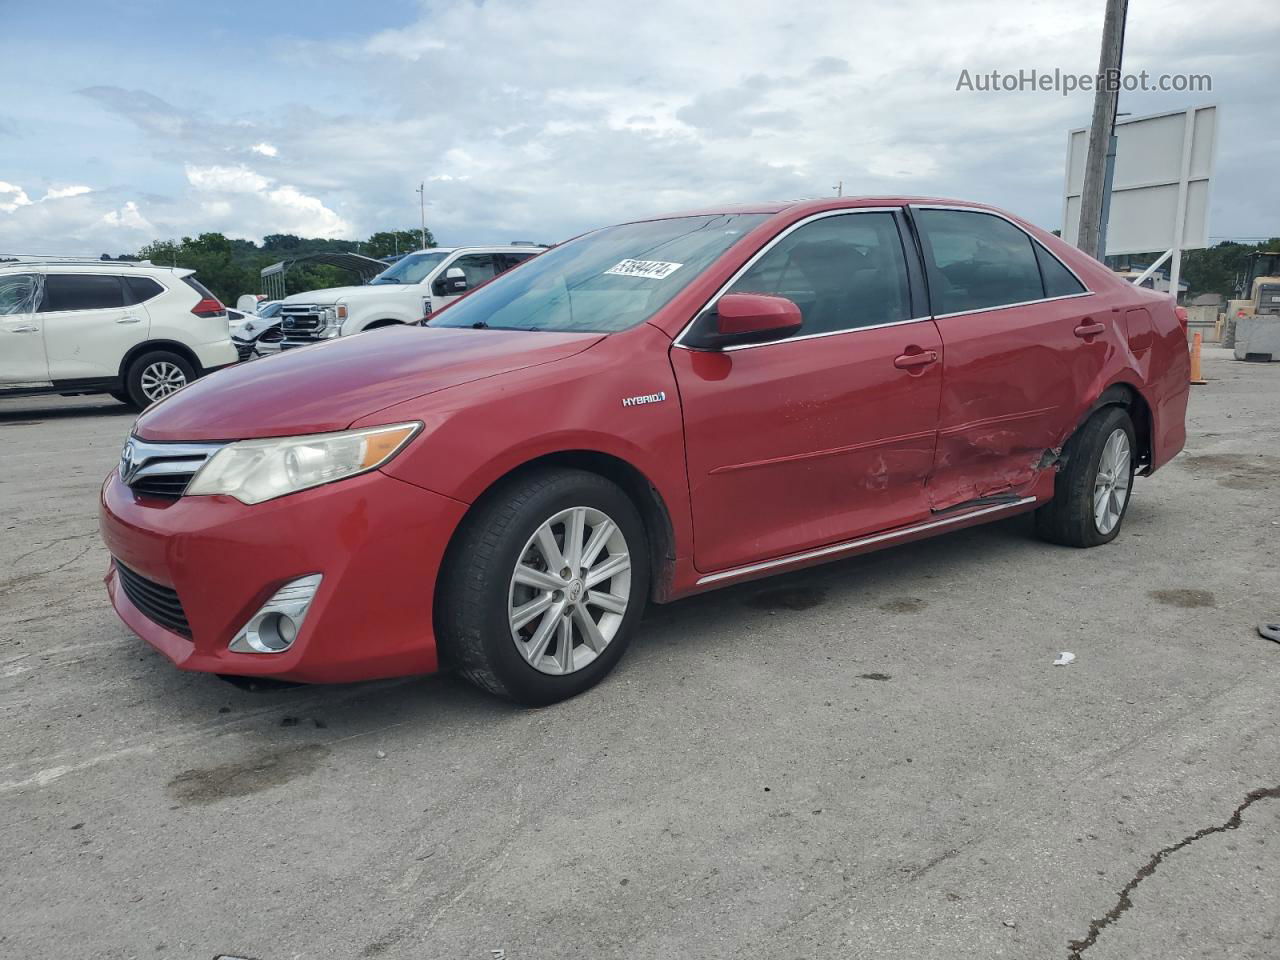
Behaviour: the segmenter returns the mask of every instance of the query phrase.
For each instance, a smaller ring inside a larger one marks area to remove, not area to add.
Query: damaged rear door
[[[934,319],[943,342],[944,365],[937,446],[928,488],[931,508],[936,512],[982,498],[1018,493],[1050,465],[1088,402],[1083,396],[1093,388],[1107,360],[1111,312],[1090,313],[1095,300],[1067,267],[1014,223],[993,213],[942,207],[912,207],[912,214],[921,241]]]

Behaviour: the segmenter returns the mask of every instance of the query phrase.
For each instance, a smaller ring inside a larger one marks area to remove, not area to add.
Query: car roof
[[[0,269],[7,271],[33,271],[45,273],[93,273],[132,274],[143,275],[160,273],[182,277],[194,275],[196,271],[182,267],[173,267],[154,264],[147,261],[113,261],[33,258],[0,263]]]
[[[855,209],[863,207],[918,205],[943,205],[994,211],[998,209],[978,202],[935,197],[870,195],[824,198],[803,198],[794,200],[731,204],[688,210],[641,218],[631,222],[646,222],[656,220],[696,216],[797,213],[802,214],[822,212],[839,209]]]

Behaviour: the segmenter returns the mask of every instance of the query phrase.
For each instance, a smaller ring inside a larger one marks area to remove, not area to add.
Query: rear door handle
[[[8,328],[11,333],[32,333],[39,332],[39,327],[34,325],[22,325]]]
[[[116,324],[132,324],[141,322],[141,318],[136,316],[127,316],[117,319]]]
[[[895,368],[903,369],[910,369],[925,366],[937,362],[938,356],[937,351],[922,351],[922,352],[899,355],[894,361]]]
[[[1106,330],[1105,326],[1101,323],[1092,321],[1091,319],[1086,318],[1086,320],[1074,328],[1074,335],[1079,338],[1087,338],[1101,334]]]

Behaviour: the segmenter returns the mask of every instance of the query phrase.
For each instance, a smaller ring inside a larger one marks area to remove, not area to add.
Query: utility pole
[[[1105,258],[1104,239],[1105,235],[1104,210],[1109,207],[1107,167],[1108,154],[1112,149],[1118,102],[1125,25],[1128,0],[1107,0],[1103,29],[1097,83],[1082,186],[1079,226],[1076,247],[1101,261]]]
[[[835,189],[837,198],[841,198],[843,195],[843,182],[841,179],[834,188]]]
[[[421,182],[416,192],[418,192],[420,197],[421,231],[421,249],[427,248],[425,221],[425,182]]]

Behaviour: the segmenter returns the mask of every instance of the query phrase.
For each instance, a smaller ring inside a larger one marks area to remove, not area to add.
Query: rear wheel
[[[441,576],[437,623],[442,655],[470,681],[492,693],[528,705],[543,705],[574,696],[599,682],[620,660],[644,607],[649,585],[648,547],[642,520],[626,494],[608,479],[584,471],[555,469],[524,476],[496,491],[464,523]]]
[[[169,351],[158,350],[145,353],[133,361],[126,375],[126,388],[130,403],[142,410],[177,391],[194,379],[194,370],[190,362],[177,354]]]
[[[1129,503],[1136,464],[1134,427],[1128,413],[1123,407],[1104,407],[1092,416],[1068,443],[1066,465],[1056,477],[1054,499],[1035,512],[1038,535],[1051,542],[1078,547],[1090,547],[1109,542],[1117,536]]]
[[[128,405],[132,405],[132,401],[128,393],[122,390],[109,391],[109,395],[121,403]]]

